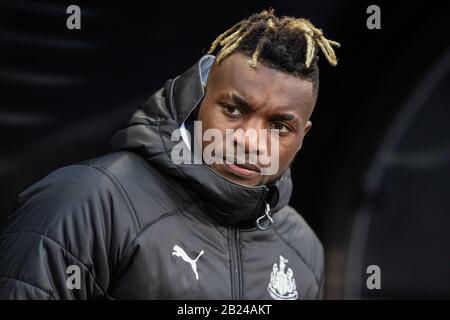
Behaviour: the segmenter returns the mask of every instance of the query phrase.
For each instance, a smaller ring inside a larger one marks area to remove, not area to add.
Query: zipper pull
[[[257,219],[255,224],[258,229],[262,231],[268,230],[272,225],[274,223],[272,218],[271,215],[271,209],[269,203],[266,202],[266,207],[265,214],[261,216]]]

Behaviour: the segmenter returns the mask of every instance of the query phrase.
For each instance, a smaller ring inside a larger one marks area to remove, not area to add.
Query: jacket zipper
[[[273,224],[273,220],[271,216],[271,209],[269,201],[270,194],[269,192],[269,188],[265,185],[265,190],[263,198],[264,210],[265,211],[263,215],[259,216],[256,220],[255,224],[258,229],[262,231],[265,231],[271,228]]]
[[[239,229],[235,227],[231,226],[228,229],[228,235],[230,254],[231,280],[231,286],[232,300],[243,300],[243,285],[242,268],[241,251],[239,245]]]
[[[239,228],[232,226],[228,226],[228,244],[230,252],[230,266],[231,270],[230,274],[231,278],[231,294],[232,300],[243,300],[243,283],[241,251],[239,245],[239,236],[240,238]],[[269,189],[266,185],[262,203],[266,204],[265,205],[265,211],[264,215],[259,218],[258,222],[262,220],[261,225],[256,226],[261,230],[267,230],[273,224],[273,220],[270,216],[271,213],[267,198],[269,194]],[[267,220],[269,221],[263,221],[262,219]]]

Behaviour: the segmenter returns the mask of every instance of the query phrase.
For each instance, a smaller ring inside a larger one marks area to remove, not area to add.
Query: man
[[[220,47],[217,56],[206,55],[180,77],[170,80],[133,114],[127,125],[112,136],[113,152],[101,157],[58,169],[20,194],[16,209],[0,235],[0,298],[15,299],[322,299],[324,280],[324,261],[321,243],[302,217],[288,205],[292,188],[289,168],[311,126],[310,118],[317,98],[318,88],[317,53],[320,49],[331,64],[337,64],[332,47],[339,44],[329,40],[307,20],[276,16],[271,9],[251,16],[220,35],[211,46],[210,54]],[[214,144],[214,153],[198,152],[198,147],[205,151]],[[257,130],[257,136],[237,133]],[[212,142],[210,132],[219,133]],[[269,162],[262,162],[263,156],[269,157]]]

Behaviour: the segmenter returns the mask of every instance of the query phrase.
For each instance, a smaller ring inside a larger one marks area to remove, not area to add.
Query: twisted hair
[[[216,57],[216,62],[219,63],[234,52],[239,52],[249,57],[248,63],[251,67],[255,68],[258,61],[268,66],[304,79],[312,80],[317,93],[319,80],[317,63],[318,57],[317,53],[319,48],[332,66],[337,65],[337,59],[333,47],[340,47],[339,43],[325,38],[321,29],[316,28],[309,20],[302,18],[297,18],[285,16],[281,17],[276,16],[273,9],[268,9],[252,15],[236,24],[217,37],[212,44],[208,53],[212,54],[216,49],[220,47]]]

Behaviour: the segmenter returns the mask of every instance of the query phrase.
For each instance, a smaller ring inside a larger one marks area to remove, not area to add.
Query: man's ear
[[[307,121],[306,126],[305,124],[304,134],[303,138],[305,137],[308,132],[311,128],[312,127],[312,123],[311,121]],[[302,140],[302,141],[299,146],[297,152],[300,151],[301,148],[303,143],[303,139]]]
[[[304,135],[306,136],[306,135],[311,128],[312,126],[312,122],[308,120],[305,127]]]

